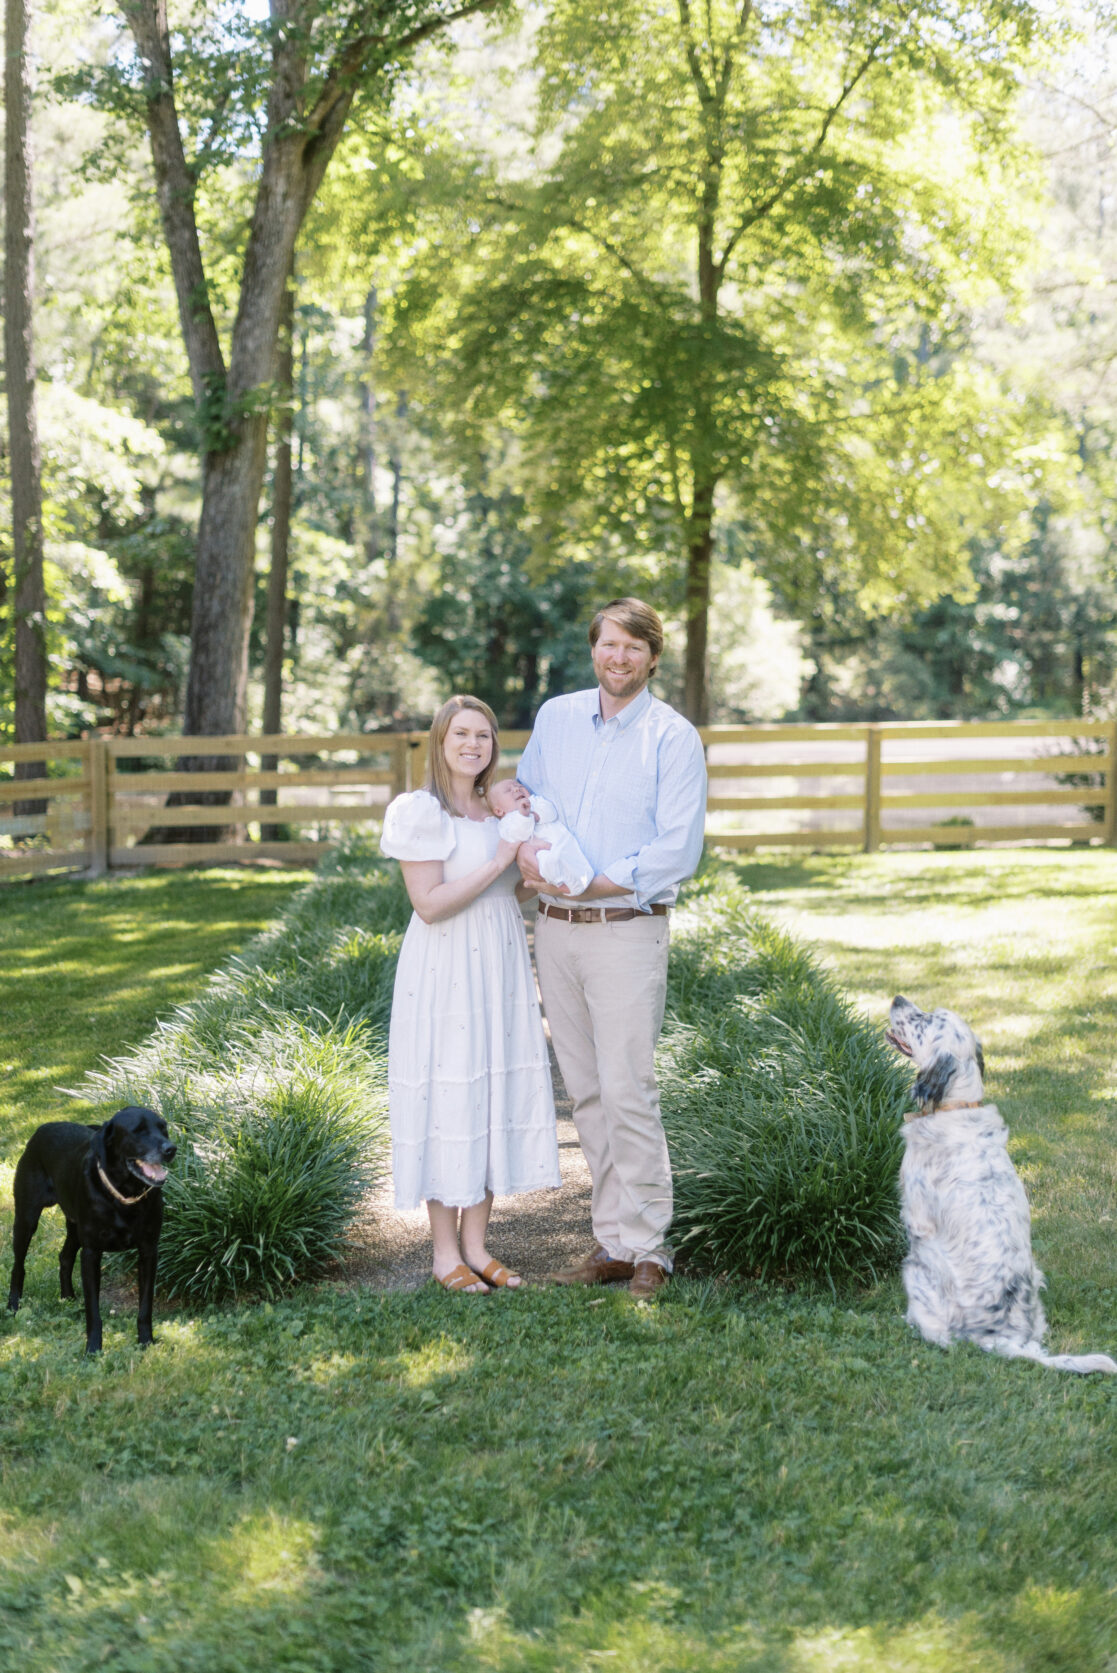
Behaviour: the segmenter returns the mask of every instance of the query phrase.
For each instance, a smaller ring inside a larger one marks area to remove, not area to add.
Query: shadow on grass
[[[545,1291],[471,1304],[431,1291],[393,1296],[317,1291],[286,1304],[163,1321],[161,1344],[141,1357],[112,1330],[100,1364],[79,1363],[70,1320],[46,1307],[0,1343],[8,1388],[4,1477],[9,1556],[0,1591],[0,1644],[29,1673],[89,1667],[111,1643],[110,1667],[156,1669],[583,1669],[604,1662],[632,1673],[743,1669],[989,1667],[1103,1669],[1117,1535],[1112,1522],[1111,1389],[962,1350],[948,1356],[912,1343],[886,1290],[856,1309],[811,1298],[681,1284],[656,1304],[636,1307],[624,1295]],[[1068,1493],[1066,1466],[1090,1457]]]
[[[74,1085],[106,1055],[119,1055],[148,1035],[157,1018],[192,996],[201,978],[268,925],[306,879],[306,873],[154,872],[136,877],[35,885],[5,898],[0,931],[0,1155],[15,1157],[32,1128],[49,1119],[81,1119],[84,1106],[60,1096],[55,1088]]]

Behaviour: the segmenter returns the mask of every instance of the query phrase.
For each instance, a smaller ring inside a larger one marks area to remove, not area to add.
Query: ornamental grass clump
[[[896,1184],[901,1152],[901,1116],[910,1076],[884,1043],[880,1031],[857,1016],[805,950],[749,909],[744,896],[724,875],[706,875],[675,922],[667,1014],[659,1057],[663,1106],[675,1177],[674,1243],[692,1268],[740,1276],[818,1278],[828,1281],[875,1279],[895,1265],[903,1250]]]
[[[166,1292],[205,1302],[246,1289],[269,1295],[341,1258],[358,1205],[383,1169],[387,1127],[386,1034],[396,959],[409,909],[397,869],[380,863],[364,844],[353,843],[331,859],[270,930],[214,977],[198,1000],[177,1010],[142,1047],[90,1077],[83,1092],[104,1107],[138,1102],[159,1108],[172,1129],[180,1150],[163,1192],[167,1210],[160,1250],[159,1280]]]

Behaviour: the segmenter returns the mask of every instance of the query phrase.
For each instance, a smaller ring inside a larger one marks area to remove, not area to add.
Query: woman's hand
[[[498,874],[502,874],[517,858],[519,848],[523,845],[500,837],[494,858],[494,862],[498,868]]]
[[[445,882],[443,861],[401,862],[401,869],[411,903],[419,917],[428,924],[442,922],[464,909],[509,868],[516,857],[518,844],[499,838],[494,857],[473,871],[450,882]]]

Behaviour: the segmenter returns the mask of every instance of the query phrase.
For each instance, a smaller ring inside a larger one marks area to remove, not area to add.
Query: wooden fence
[[[1117,720],[1052,722],[926,723],[712,727],[703,730],[710,772],[707,836],[712,844],[740,849],[781,846],[878,848],[897,844],[971,845],[977,842],[1098,841],[1117,846]],[[54,871],[266,859],[296,864],[311,863],[333,844],[343,827],[378,820],[390,797],[423,782],[426,733],[194,738],[115,737],[0,747],[0,877]],[[173,805],[176,794],[226,792],[228,806]],[[502,763],[511,770],[529,734],[502,734]],[[45,770],[32,780],[8,777],[12,763],[41,762]],[[174,842],[173,833],[216,828],[221,840]],[[182,757],[204,746],[211,770],[184,770]],[[840,787],[803,791],[802,785],[821,781]]]

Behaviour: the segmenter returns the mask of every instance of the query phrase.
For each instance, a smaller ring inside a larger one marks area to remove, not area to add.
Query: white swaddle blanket
[[[547,882],[555,886],[565,886],[572,895],[580,895],[589,885],[594,875],[593,870],[570,831],[558,821],[556,810],[550,800],[533,794],[530,799],[532,814],[511,811],[499,820],[499,829],[502,839],[515,842],[536,841],[549,843],[550,847],[539,853],[536,861],[540,873]]]

